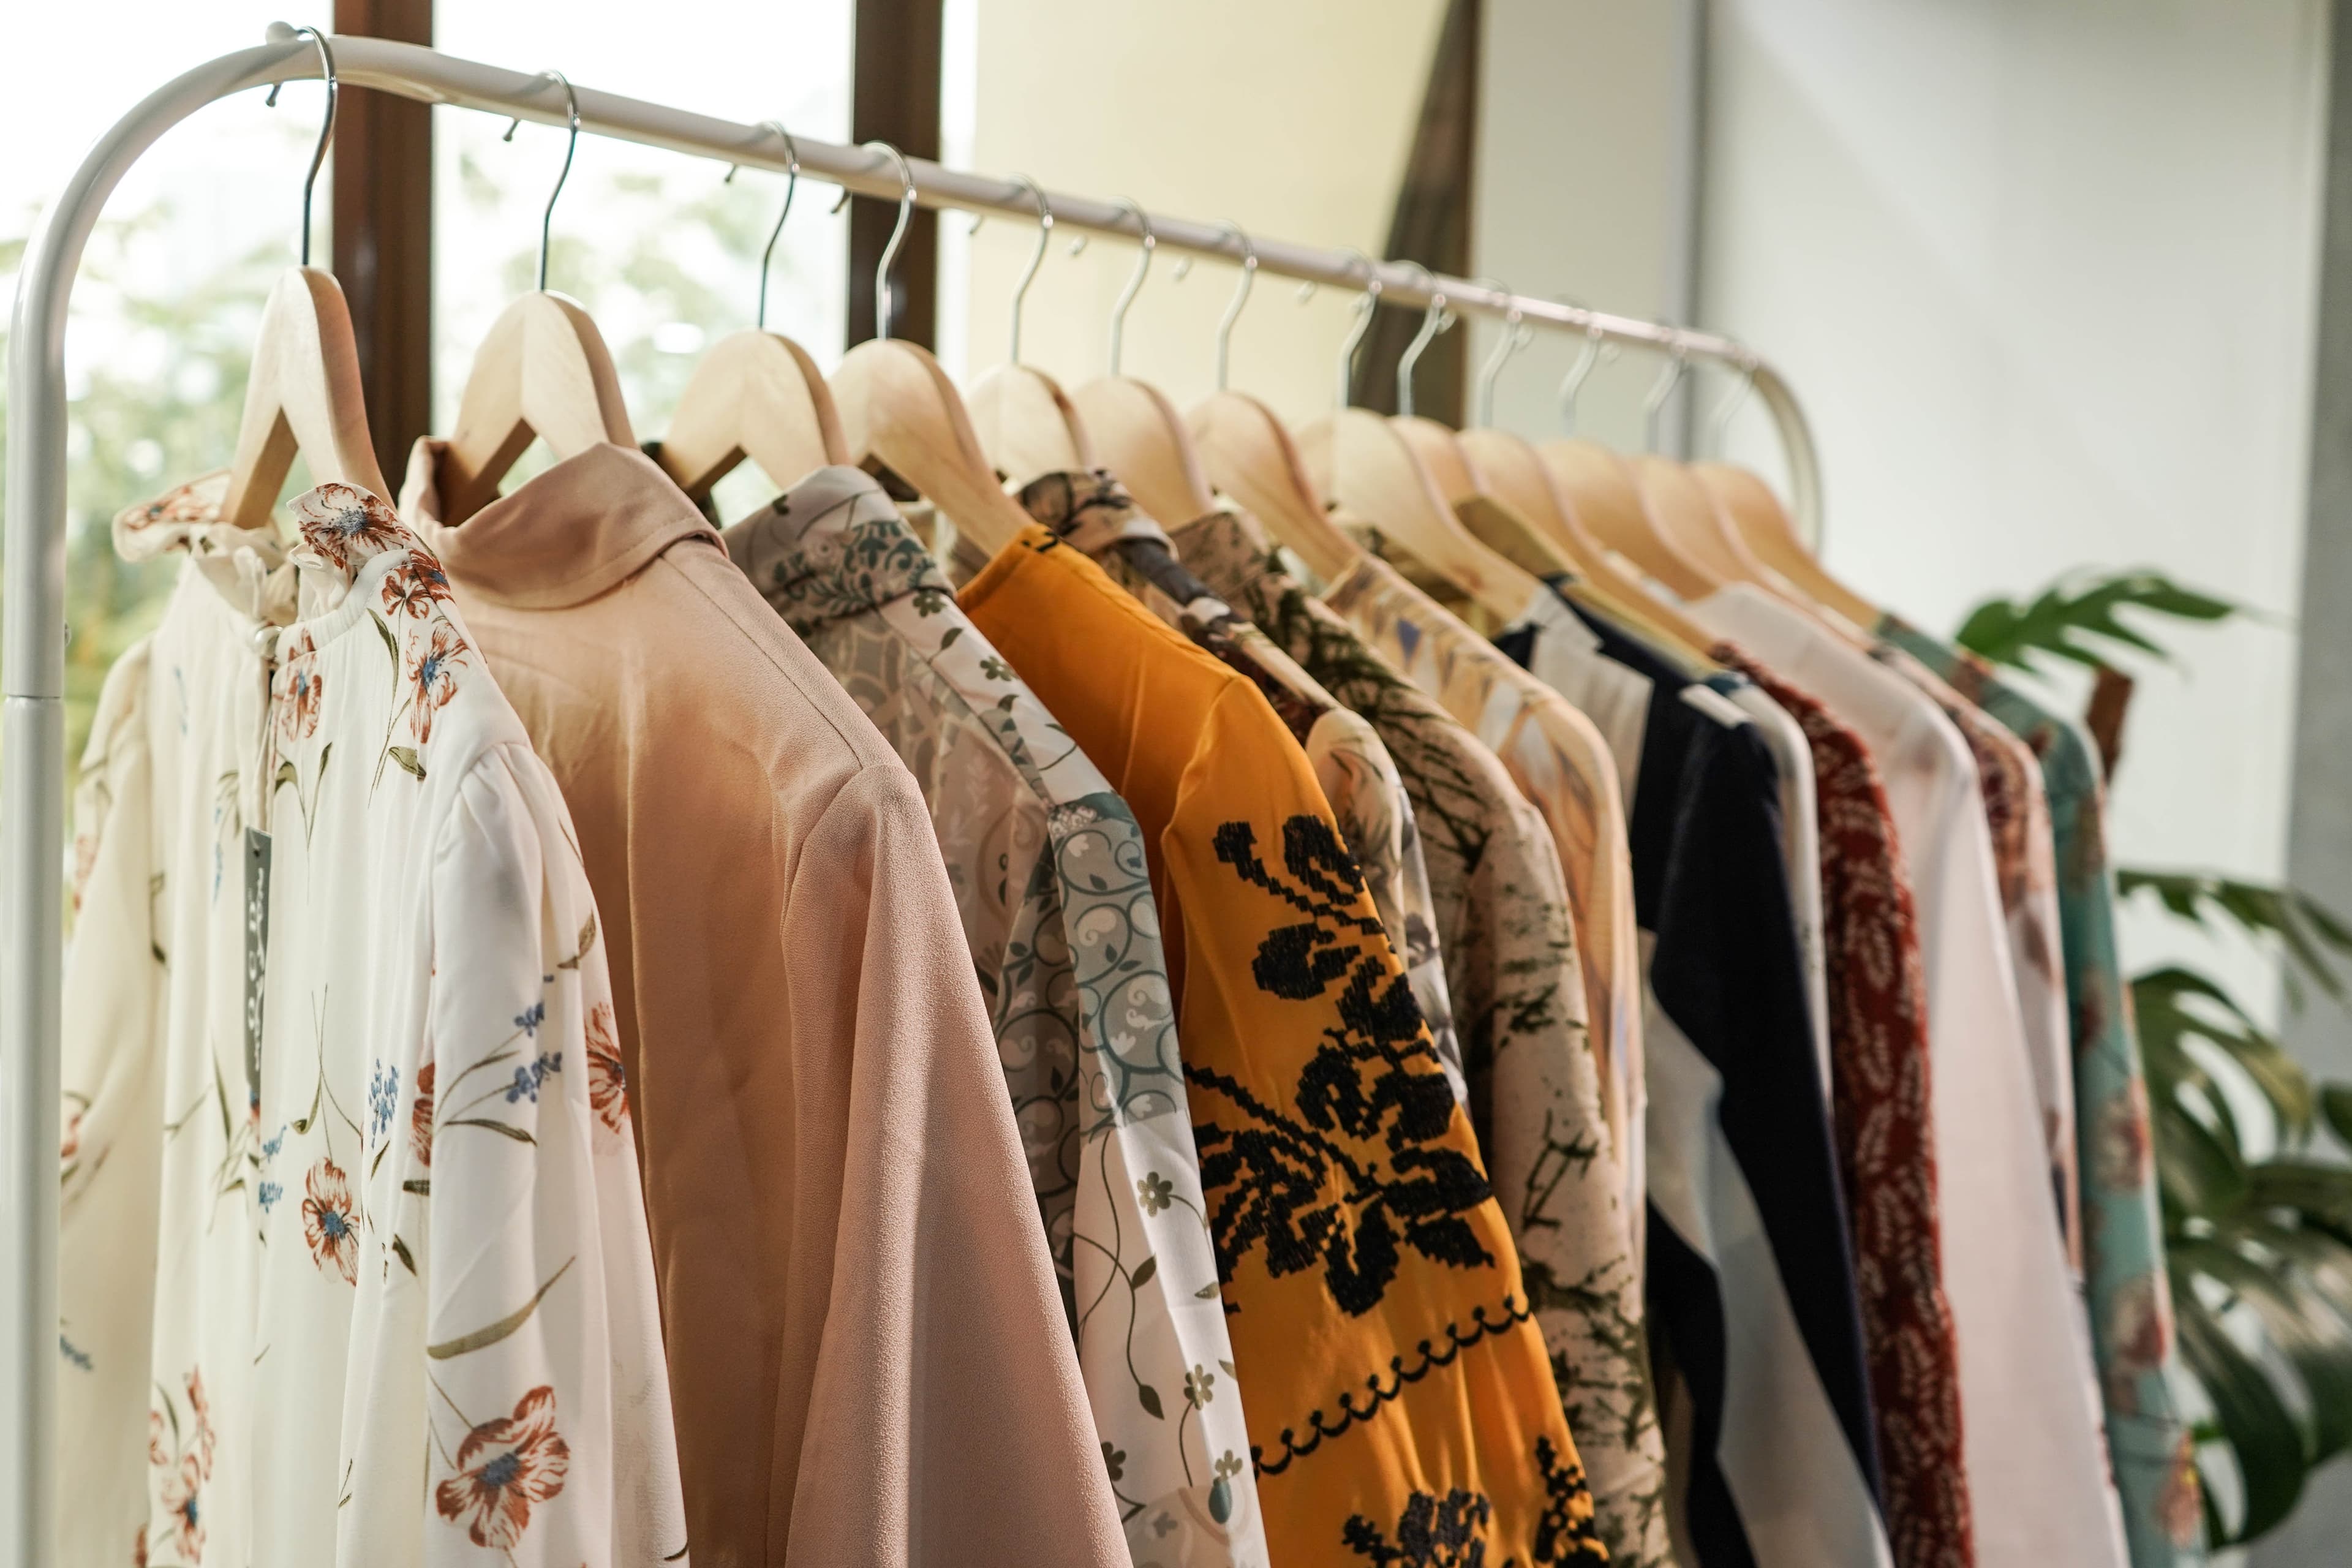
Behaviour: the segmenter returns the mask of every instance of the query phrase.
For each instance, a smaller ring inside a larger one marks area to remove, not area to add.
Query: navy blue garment
[[[1653,683],[1627,824],[1637,919],[1654,942],[1647,977],[1656,1004],[1722,1080],[1717,1123],[1753,1197],[1799,1333],[1881,1519],[1883,1500],[1849,1233],[1808,1009],[1802,963],[1783,851],[1778,769],[1754,723],[1727,723],[1685,697],[1694,681],[1648,647],[1560,595],[1600,641],[1600,653]],[[1715,1265],[1693,1248],[1653,1204],[1649,1213],[1647,1299],[1652,1341],[1689,1390],[1695,1412],[1686,1513],[1692,1542],[1706,1568],[1742,1567],[1756,1561],[1717,1456],[1725,1407],[1726,1314],[1744,1305],[1726,1299]],[[1496,643],[1522,666],[1532,662],[1538,626],[1508,630]]]

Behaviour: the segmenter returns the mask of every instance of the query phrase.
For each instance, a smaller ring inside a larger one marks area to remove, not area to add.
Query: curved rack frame
[[[49,1560],[54,1521],[60,1029],[67,430],[63,349],[68,304],[85,247],[106,201],[126,171],[163,133],[209,103],[242,90],[320,76],[317,49],[279,25],[266,43],[203,63],[151,93],[98,142],[47,213],[23,258],[13,314],[8,375],[5,640],[0,648],[0,1568],[39,1568]],[[1441,292],[1453,307],[1722,364],[1749,375],[1786,447],[1794,516],[1811,538],[1820,539],[1820,473],[1810,430],[1788,382],[1769,363],[1730,339],[1524,296],[1395,263],[1367,268],[1354,253],[1257,239],[1249,243],[1263,271],[1360,291],[1374,278],[1386,302],[1414,307]],[[340,80],[417,100],[564,126],[568,104],[544,76],[457,58],[423,47],[366,37],[331,38]],[[787,174],[791,155],[767,130],[582,87],[576,97],[582,130],[683,153]],[[1032,217],[1039,204],[1027,186],[912,161],[917,198],[924,206]],[[854,146],[799,140],[798,172],[866,196],[898,200],[903,187],[888,158]],[[1242,264],[1244,244],[1227,226],[1154,216],[1159,245]],[[1116,203],[1046,192],[1057,225],[1139,238],[1138,223]]]

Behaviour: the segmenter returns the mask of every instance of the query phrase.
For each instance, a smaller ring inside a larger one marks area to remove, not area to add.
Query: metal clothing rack
[[[106,200],[126,171],[164,132],[210,102],[245,89],[324,75],[317,47],[280,23],[264,43],[201,64],[150,94],[109,131],[85,158],[24,254],[14,308],[8,374],[5,643],[0,649],[0,1568],[47,1568],[54,1530],[58,1206],[63,797],[67,416],[63,346],[68,304],[83,250]],[[1338,288],[1379,290],[1385,302],[1452,308],[1727,366],[1748,378],[1781,434],[1797,521],[1818,539],[1821,505],[1817,460],[1804,416],[1786,381],[1770,364],[1731,339],[1509,292],[1486,283],[1432,275],[1412,263],[1370,264],[1357,253],[1244,237],[1231,226],[1154,216],[1149,222],[1158,245]],[[574,89],[580,129],[677,153],[784,173],[795,153],[799,172],[858,195],[898,201],[906,193],[897,159],[875,151],[799,137],[792,149],[772,131],[585,88]],[[331,38],[339,79],[409,98],[556,125],[570,124],[571,104],[559,79],[457,58],[423,47],[366,37]],[[1140,239],[1144,229],[1131,206],[1059,194],[908,159],[915,201],[923,206],[1034,217],[1047,200],[1056,224]]]

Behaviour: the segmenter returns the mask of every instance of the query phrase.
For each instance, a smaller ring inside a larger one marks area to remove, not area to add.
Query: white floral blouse
[[[946,579],[877,482],[859,469],[821,468],[761,511],[723,531],[730,555],[879,729],[915,775],[929,805],[992,1021],[1076,1340],[1079,1361],[1135,1568],[1264,1564],[1266,1548],[1186,1100],[1172,1006],[1140,831],[1123,801],[958,606]]]
[[[131,557],[178,548],[193,557],[161,628],[110,672],[78,810],[79,918],[69,974],[65,1071],[62,1561],[152,1564],[630,1564],[686,1560],[685,1533],[651,1262],[596,915],[559,794],[470,646],[438,563],[373,495],[327,485],[296,500],[300,619],[282,626],[294,588],[271,540],[217,524],[217,479],[124,514],[116,539]]]

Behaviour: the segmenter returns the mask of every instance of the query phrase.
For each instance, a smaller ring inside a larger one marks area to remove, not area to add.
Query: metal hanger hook
[[[1433,291],[1421,327],[1400,358],[1397,369],[1397,395],[1399,416],[1411,417],[1413,414],[1412,381],[1419,359],[1433,338],[1453,324],[1444,293],[1435,288],[1435,278],[1427,267],[1408,258],[1400,264],[1413,268]]]
[[[1577,427],[1578,404],[1581,388],[1597,365],[1606,358],[1613,357],[1613,345],[1609,344],[1597,324],[1588,322],[1584,330],[1584,342],[1579,356],[1562,380],[1558,395],[1563,435],[1574,436]],[[1590,314],[1590,309],[1582,301],[1557,296],[1560,302]]]
[[[1038,229],[1035,245],[1011,299],[1007,363],[1013,365],[1019,364],[1023,311],[1025,296],[1039,271],[1051,241],[1055,219],[1044,190],[1034,178],[1024,174],[1014,174],[1011,180],[1030,192],[1037,207]]]
[[[568,139],[564,160],[544,209],[537,271],[537,289],[545,292],[548,279],[552,212],[566,183],[576,151],[580,124],[577,93],[562,71],[551,69],[538,73],[535,81],[551,81],[562,87],[567,102]],[[512,121],[500,140],[510,143],[523,121],[519,116]]]
[[[1353,319],[1341,342],[1337,370],[1336,407],[1344,409],[1349,405],[1354,355],[1371,327],[1384,286],[1371,259],[1359,248],[1345,247],[1345,252],[1361,265],[1365,280],[1363,288],[1353,306]]]
[[[785,144],[787,184],[782,205],[761,254],[757,309],[754,325],[764,331],[772,255],[790,213],[801,172],[796,142],[781,121],[772,119],[760,122],[761,128],[773,132]],[[725,179],[731,183],[737,167],[731,165]]]
[[[1688,363],[1687,351],[1678,338],[1668,346],[1669,363],[1643,400],[1646,449],[1651,452],[1658,451],[1662,412],[1675,388],[1687,370]]]
[[[1230,232],[1239,241],[1243,253],[1239,284],[1218,326],[1216,335],[1216,389],[1221,392],[1227,388],[1230,342],[1232,331],[1251,293],[1259,264],[1254,245],[1247,234],[1238,224],[1226,219],[1218,225],[1221,229]]]
[[[1133,198],[1118,197],[1113,205],[1134,215],[1139,226],[1139,248],[1136,268],[1115,301],[1111,313],[1108,336],[1108,374],[1113,376],[1119,374],[1123,342],[1123,324],[1129,310],[1144,283],[1158,241],[1147,213]]]
[[[1514,302],[1506,309],[1504,331],[1479,372],[1475,389],[1474,424],[1480,427],[1491,426],[1494,388],[1507,360],[1533,342],[1534,331],[1524,324],[1524,311]],[[1482,277],[1474,280],[1516,299],[1507,284],[1493,278]]]
[[[890,271],[908,226],[918,190],[908,160],[894,144],[877,139],[861,143],[862,150],[882,153],[895,164],[901,184],[897,218],[877,265],[875,289],[876,340],[887,342],[890,337],[890,320],[893,300]]]
[[[1755,390],[1755,378],[1759,362],[1758,357],[1743,344],[1736,344],[1738,352],[1732,367],[1738,378],[1733,387],[1719,403],[1709,420],[1711,449],[1720,456],[1732,418],[1745,405]]]
[[[320,133],[302,188],[302,220],[299,250],[300,266],[309,267],[310,259],[313,195],[316,179],[326,159],[334,129],[339,94],[339,81],[331,47],[326,36],[315,26],[290,28],[279,22],[269,29],[274,39],[282,28],[287,41],[307,35],[312,40],[320,58],[323,84],[326,90],[325,107]],[[265,107],[274,107],[284,82],[274,82],[265,100]]]

